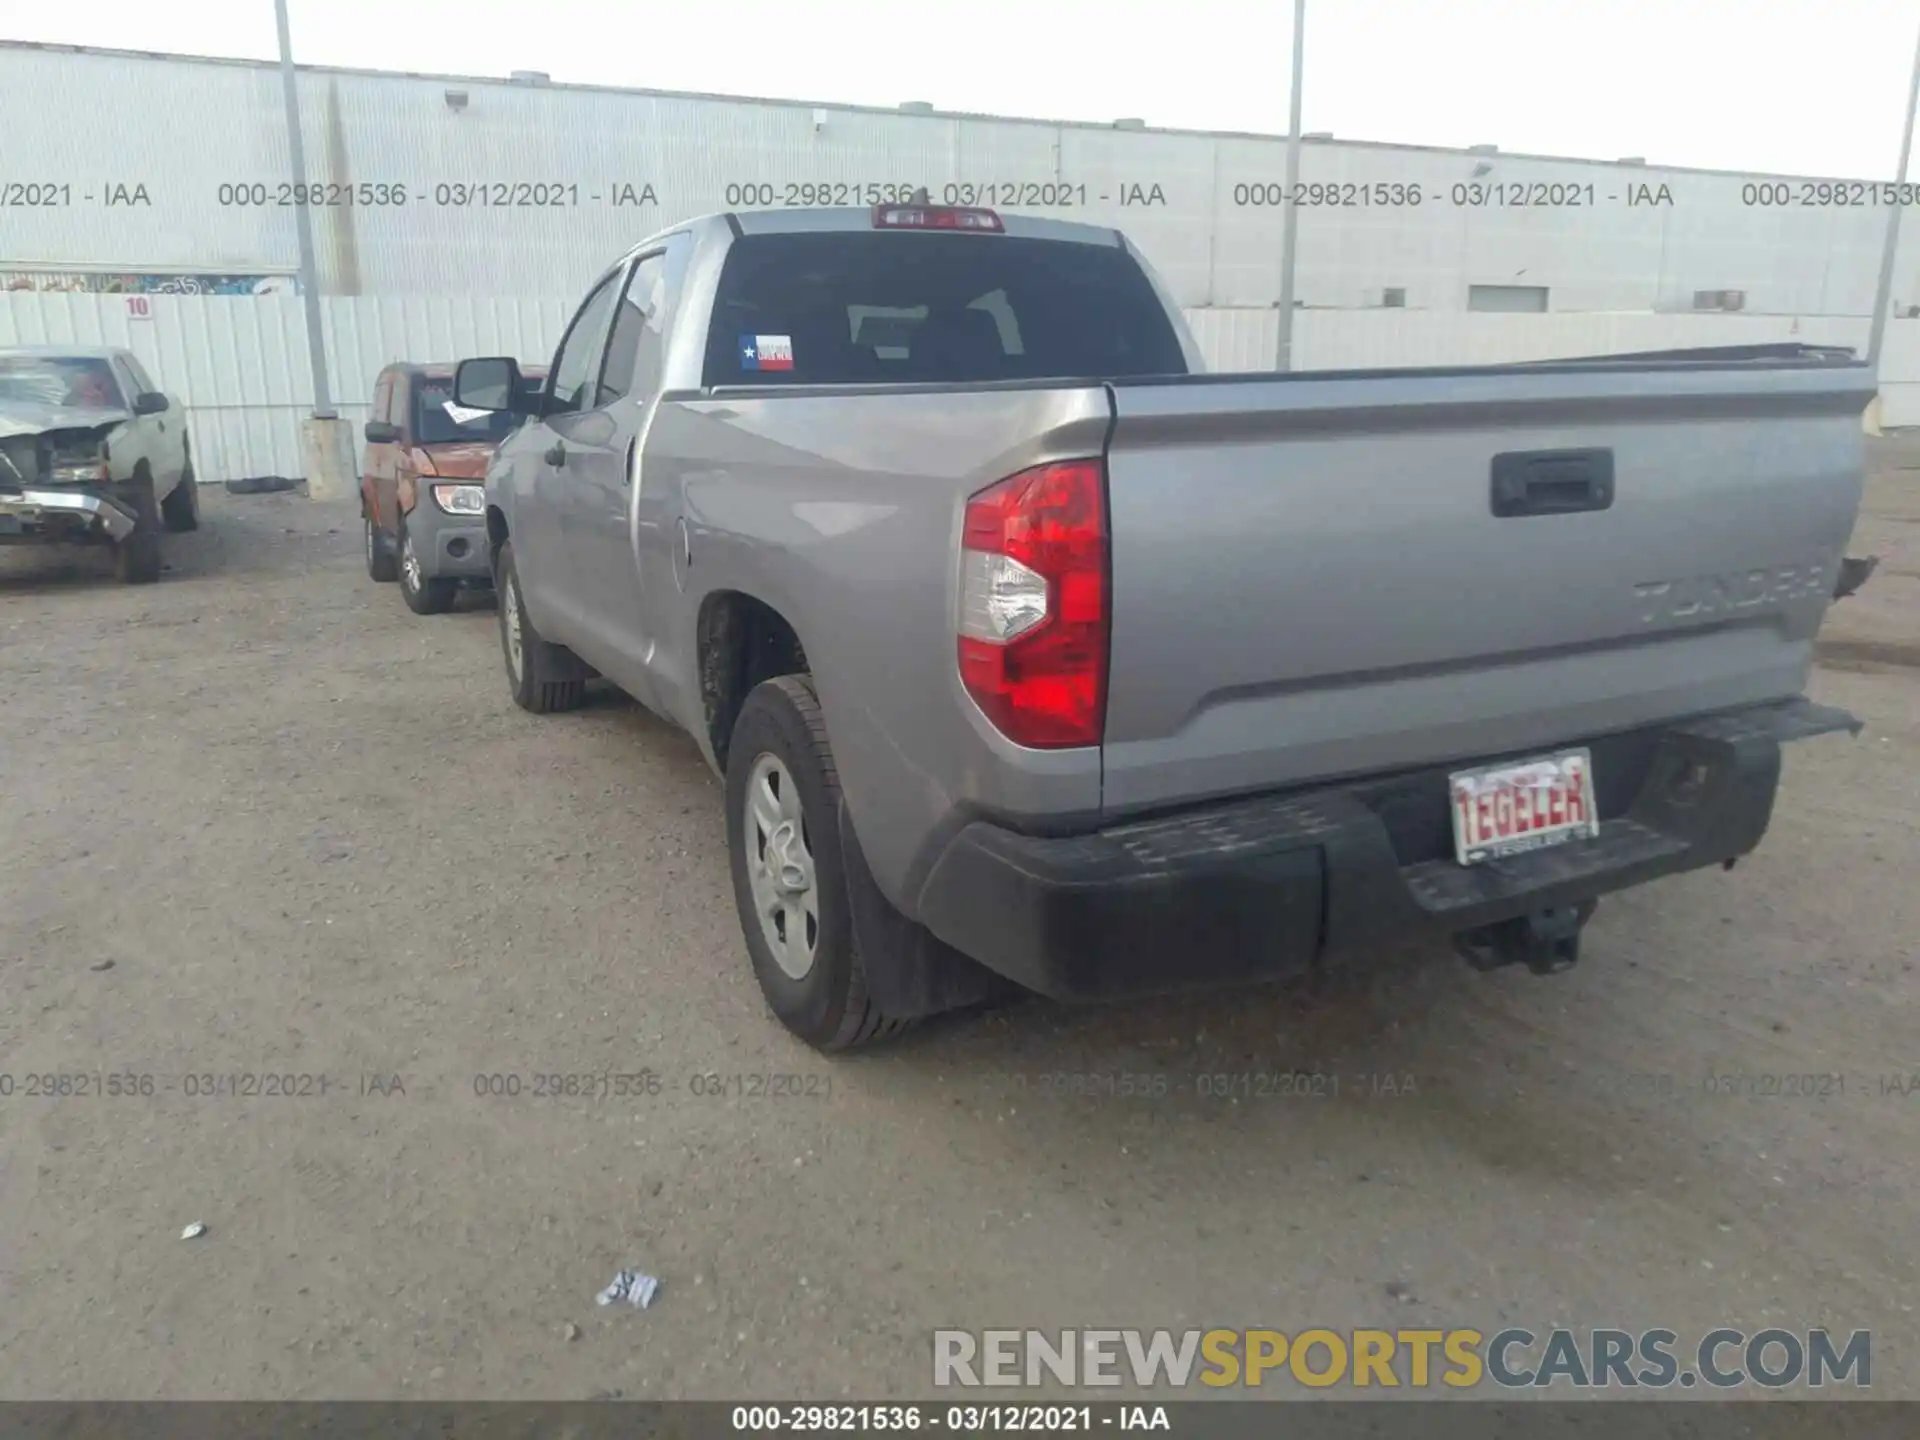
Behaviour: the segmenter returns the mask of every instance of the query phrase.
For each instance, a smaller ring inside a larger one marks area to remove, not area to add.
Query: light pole
[[[336,419],[336,413],[331,400],[309,212],[308,206],[295,204],[294,211],[298,248],[300,286],[303,294],[314,398],[313,415],[316,419]],[[308,184],[305,168],[296,74],[292,60],[287,0],[275,0],[280,62],[291,167],[291,178],[296,188]]]
[[[1292,342],[1298,214],[1295,193],[1299,179],[1302,115],[1302,94],[1305,0],[1295,0],[1292,48],[1292,69],[1289,130],[1285,188],[1283,195],[1283,239],[1277,358],[1276,369],[1284,373],[1292,369]]]
[[[1904,209],[1898,187],[1906,182],[1913,136],[1916,105],[1920,103],[1920,39],[1917,39],[1913,68],[1903,121],[1903,129],[1895,181],[1894,202],[1890,208],[1868,345],[1868,362],[1877,372],[1889,310],[1902,213]]]

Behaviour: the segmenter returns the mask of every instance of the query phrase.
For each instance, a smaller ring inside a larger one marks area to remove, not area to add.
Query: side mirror
[[[461,360],[456,369],[453,390],[454,404],[469,409],[494,412],[525,413],[521,377],[516,361],[508,356]]]
[[[389,444],[399,442],[402,437],[398,426],[386,421],[373,420],[366,423],[363,434],[370,444]]]
[[[161,392],[149,391],[136,395],[133,405],[133,412],[138,415],[156,414],[167,411],[171,406],[167,396]]]

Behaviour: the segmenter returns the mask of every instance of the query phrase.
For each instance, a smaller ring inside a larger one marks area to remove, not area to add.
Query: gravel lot
[[[1769,841],[1737,870],[1680,877],[1604,902],[1573,974],[1476,976],[1437,946],[1411,949],[1325,983],[1076,1013],[1037,1001],[934,1026],[887,1050],[830,1063],[789,1039],[765,1011],[747,966],[729,894],[718,786],[687,741],[623,700],[540,721],[509,703],[489,604],[426,621],[364,576],[351,506],[209,492],[203,532],[175,538],[160,586],[118,588],[96,558],[0,553],[0,1064],[0,1394],[8,1398],[928,1395],[934,1326],[1470,1326],[1873,1327],[1876,1395],[1920,1396],[1915,1236],[1920,1097],[1883,1093],[1880,1077],[1920,1072],[1915,1020],[1920,790],[1920,444],[1885,443],[1856,549],[1884,557],[1869,591],[1836,609],[1813,694],[1863,716],[1868,732],[1795,746]],[[1306,1069],[1343,1077],[1337,1098],[1210,1098],[1200,1076]],[[664,1081],[655,1097],[534,1097],[534,1075],[650,1069]],[[1703,1075],[1843,1074],[1845,1093],[1820,1099],[1705,1095]],[[325,1096],[188,1095],[185,1076],[324,1075]],[[25,1096],[28,1075],[156,1076],[154,1095]],[[1050,1075],[1164,1077],[1161,1098],[1057,1094]],[[625,1265],[663,1279],[651,1310],[597,1309],[592,1296]],[[702,1094],[695,1076],[801,1075],[801,1096]],[[520,1096],[476,1094],[475,1076],[519,1076]]]

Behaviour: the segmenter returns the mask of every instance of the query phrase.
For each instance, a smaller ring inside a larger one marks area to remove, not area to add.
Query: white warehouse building
[[[489,352],[544,360],[588,281],[643,236],[698,213],[772,206],[870,203],[924,187],[932,198],[1119,226],[1167,279],[1213,369],[1271,369],[1277,354],[1286,138],[945,113],[912,99],[890,109],[563,84],[536,73],[500,79],[299,66],[305,180],[293,182],[277,64],[0,41],[0,343],[123,343],[187,403],[203,477],[299,472],[298,421],[315,400],[298,278],[297,208],[310,213],[332,402],[358,423],[381,365]],[[1886,229],[1884,185],[1679,168],[1633,157],[1607,162],[1304,136],[1293,358],[1295,369],[1494,362],[1612,351],[1791,339],[1863,347]],[[1920,424],[1920,317],[1891,324],[1881,368],[1881,423]],[[1920,316],[1920,203],[1902,233],[1892,313]]]
[[[911,102],[892,110],[565,85],[528,73],[516,81],[300,67],[299,86],[320,285],[330,295],[568,295],[645,233],[704,211],[826,201],[861,203],[891,187],[926,186],[934,197],[1038,210],[1124,227],[1188,308],[1267,308],[1278,301],[1284,138],[940,113]],[[1313,136],[1304,144],[1297,298],[1305,307],[1670,312],[1709,309],[1768,315],[1866,316],[1872,303],[1886,211],[1802,179],[1374,143]],[[0,268],[8,272],[136,271],[292,275],[296,253],[280,73],[274,64],[3,42],[0,46],[0,135],[6,135],[7,183],[39,187],[0,208]],[[1920,222],[1906,228],[1895,302],[1920,304]],[[74,119],[74,95],[115,97]]]

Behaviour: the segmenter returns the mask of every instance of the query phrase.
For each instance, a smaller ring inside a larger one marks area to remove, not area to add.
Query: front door
[[[589,589],[573,550],[573,528],[569,514],[579,483],[575,452],[592,450],[607,419],[595,404],[607,333],[628,270],[624,261],[593,288],[571,322],[550,367],[540,420],[516,446],[526,446],[525,460],[531,473],[529,504],[516,503],[511,522],[523,598],[536,625],[598,666],[595,641],[586,621]]]
[[[164,495],[168,486],[163,472],[164,454],[156,422],[163,417],[155,415],[133,415],[115,436],[111,449],[114,474],[131,476],[143,463],[152,476],[157,494]],[[123,362],[111,358],[103,365],[101,379],[111,376],[111,394],[103,387],[100,392],[102,404],[132,412],[137,393],[131,376]]]
[[[157,493],[164,496],[178,483],[184,466],[186,422],[185,411],[170,410],[137,417],[134,424],[147,428],[142,440]],[[130,410],[138,396],[158,389],[134,356],[126,354],[117,358],[115,369],[116,379],[126,393],[127,406]]]
[[[398,445],[368,442],[364,452],[363,469],[375,527],[390,537],[397,532],[398,514],[396,493]],[[395,411],[394,398],[400,379],[397,372],[389,370],[379,375],[373,397],[370,421],[389,423]]]
[[[654,630],[641,600],[641,569],[648,559],[636,542],[649,499],[640,479],[645,433],[662,385],[667,300],[675,255],[683,260],[689,242],[677,236],[667,249],[638,257],[616,311],[599,380],[597,422],[581,417],[578,455],[570,454],[568,464],[577,466],[569,507],[570,544],[585,588],[586,619],[623,689],[643,703],[654,705],[649,660]]]

